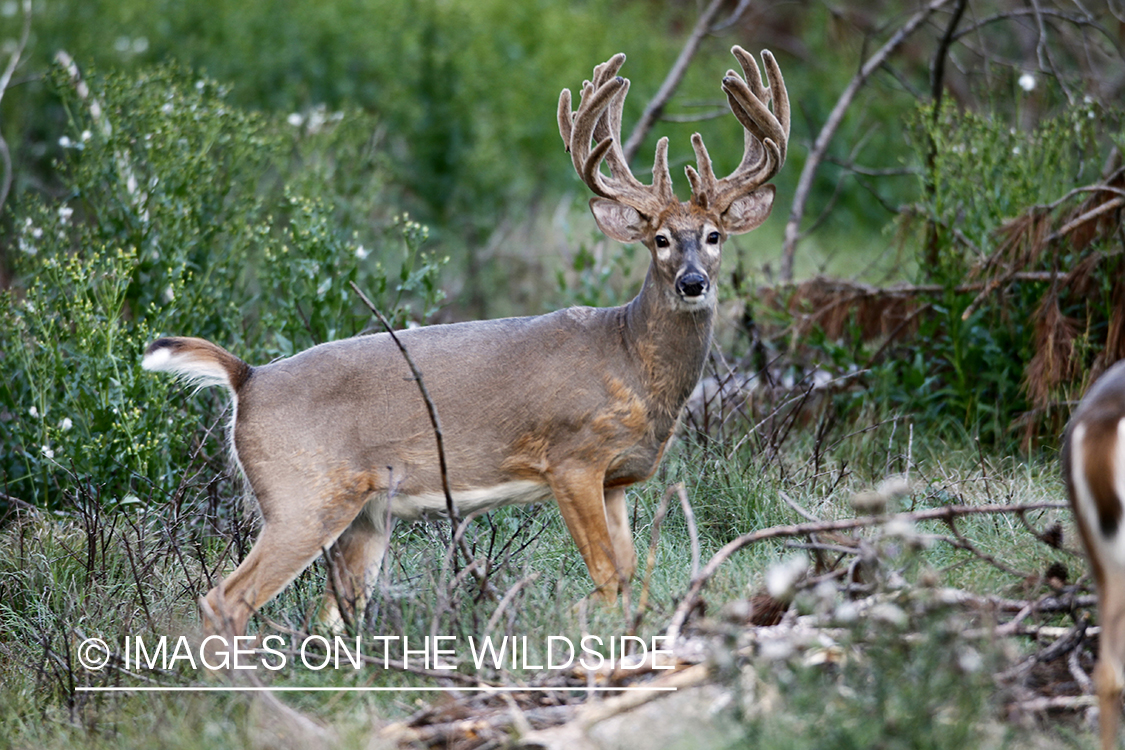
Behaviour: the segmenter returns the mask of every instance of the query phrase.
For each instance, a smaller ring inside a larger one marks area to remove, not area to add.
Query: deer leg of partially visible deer
[[[374,502],[358,515],[334,543],[330,551],[329,579],[321,616],[322,623],[335,632],[342,632],[348,623],[358,627],[377,577],[389,539],[393,522],[385,512],[386,503]]]
[[[1099,655],[1094,674],[1096,690],[1099,701],[1099,718],[1103,749],[1116,747],[1116,734],[1122,709],[1121,698],[1123,685],[1122,666],[1125,662],[1125,591],[1122,587],[1123,580],[1113,580],[1114,576],[1108,576],[1109,580],[1102,582],[1099,600],[1099,620],[1101,627],[1099,639]]]
[[[615,557],[615,546],[608,527],[606,501],[603,485],[604,473],[600,471],[592,471],[586,464],[572,468],[557,468],[548,473],[548,482],[557,501],[562,517],[584,560],[597,589],[596,596],[608,602],[616,601],[618,590],[618,567]]]
[[[605,497],[606,517],[620,580],[626,582],[632,578],[636,565],[636,554],[628,514],[625,489],[620,487],[605,490]]]

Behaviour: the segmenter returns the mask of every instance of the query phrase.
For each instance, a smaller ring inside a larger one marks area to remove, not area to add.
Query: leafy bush
[[[71,120],[65,163],[67,190],[62,200],[27,198],[16,208],[16,269],[21,286],[0,296],[0,469],[8,495],[41,504],[56,502],[74,483],[91,483],[106,503],[169,492],[176,486],[197,429],[183,426],[185,401],[169,397],[170,381],[139,371],[138,358],[146,342],[163,332],[211,337],[252,362],[360,331],[369,317],[346,285],[357,281],[401,324],[407,320],[411,300],[419,299],[418,320],[432,313],[440,297],[437,276],[441,263],[419,252],[427,230],[412,221],[397,227],[387,218],[372,215],[379,171],[372,159],[354,160],[357,134],[366,143],[373,128],[369,118],[340,116],[337,122],[299,130],[232,106],[222,88],[171,67],[130,76],[111,76],[82,95],[60,68],[54,78]],[[190,407],[197,420],[215,421],[221,398]],[[301,150],[307,140],[319,140],[315,161]]]

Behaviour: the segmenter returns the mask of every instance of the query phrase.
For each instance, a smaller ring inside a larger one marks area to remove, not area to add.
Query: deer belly
[[[545,502],[554,498],[547,483],[525,480],[518,480],[487,487],[452,491],[453,500],[459,514],[463,515],[482,510],[490,510],[509,505]],[[446,515],[447,503],[444,493],[439,492],[410,495],[395,495],[390,499],[391,515],[404,520],[417,520],[421,518]]]

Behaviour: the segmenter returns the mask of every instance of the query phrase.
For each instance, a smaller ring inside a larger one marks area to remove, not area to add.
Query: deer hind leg
[[[294,491],[291,483],[283,504],[276,501],[280,493],[256,491],[263,512],[264,526],[251,551],[237,568],[208,593],[201,604],[206,630],[211,634],[244,635],[250,616],[287,586],[347,529],[364,505],[364,495],[352,490],[308,492]]]
[[[1125,680],[1122,675],[1125,662],[1125,570],[1118,575],[1108,576],[1099,593],[1099,619],[1101,626],[1098,662],[1095,669],[1095,686],[1099,701],[1099,719],[1103,750],[1117,747],[1116,738],[1121,712],[1121,696]]]
[[[636,565],[636,556],[631,527],[629,521],[625,488],[613,488],[605,491],[606,518],[611,539],[616,563],[618,567],[618,575],[621,581],[627,581],[631,579],[634,573]]]
[[[393,519],[389,516],[387,502],[372,501],[356,517],[333,545],[329,554],[329,571],[321,622],[334,632],[341,632],[349,626],[358,627],[376,581],[393,525]]]
[[[603,600],[611,602],[616,600],[619,586],[619,576],[614,543],[607,521],[606,500],[603,485],[604,473],[581,467],[555,469],[548,474],[548,483],[556,499],[565,523],[581,554],[597,588],[596,595]]]

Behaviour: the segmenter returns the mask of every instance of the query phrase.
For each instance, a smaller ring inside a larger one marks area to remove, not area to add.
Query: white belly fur
[[[464,515],[480,510],[490,510],[507,505],[536,503],[550,500],[553,496],[548,484],[527,480],[506,482],[492,487],[456,491],[452,493],[455,506],[459,514]],[[391,514],[396,518],[411,521],[428,516],[444,515],[447,508],[444,492],[410,496],[397,494],[391,497]],[[368,511],[385,499],[386,495],[381,494],[369,501]]]

